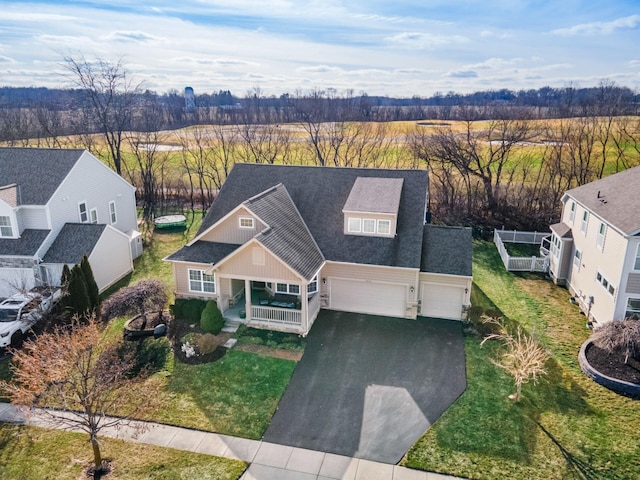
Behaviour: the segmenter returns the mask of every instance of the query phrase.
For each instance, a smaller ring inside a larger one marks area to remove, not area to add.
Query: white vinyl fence
[[[549,260],[548,256],[517,257],[510,256],[505,248],[504,243],[516,243],[536,245],[540,245],[543,239],[549,237],[551,233],[529,232],[519,232],[515,230],[498,230],[497,228],[494,232],[494,242],[499,252],[506,269],[512,271],[547,272],[549,267]]]

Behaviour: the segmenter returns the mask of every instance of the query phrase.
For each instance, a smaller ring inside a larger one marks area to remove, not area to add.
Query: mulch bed
[[[174,355],[180,362],[191,365],[194,365],[213,362],[221,358],[226,354],[227,350],[223,345],[232,335],[226,332],[221,332],[216,336],[218,341],[218,347],[213,351],[207,354],[201,354],[189,357],[182,350],[182,344],[181,339],[189,333],[205,333],[200,328],[199,323],[191,324],[182,320],[177,320],[173,322],[169,332],[169,337],[171,342]]]
[[[631,383],[640,384],[640,371],[624,363],[624,355],[615,353],[611,354],[594,344],[592,344],[585,352],[586,357],[591,366],[604,375]]]

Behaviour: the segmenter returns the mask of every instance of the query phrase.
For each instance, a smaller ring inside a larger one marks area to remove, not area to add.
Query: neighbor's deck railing
[[[508,231],[495,229],[494,232],[494,243],[498,250],[506,270],[511,271],[547,272],[549,267],[549,256],[516,257],[509,256],[503,242],[541,245],[542,240],[550,236],[550,233]]]

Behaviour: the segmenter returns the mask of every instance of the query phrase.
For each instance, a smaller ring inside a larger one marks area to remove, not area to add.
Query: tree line
[[[431,173],[430,208],[435,219],[444,223],[536,229],[541,230],[557,220],[562,194],[568,189],[638,164],[640,153],[640,123],[636,114],[637,94],[606,80],[593,88],[538,89],[537,93],[502,91],[484,95],[436,95],[430,99],[392,99],[382,106],[379,98],[320,89],[269,98],[257,87],[240,100],[227,91],[208,97],[205,107],[196,96],[196,109],[184,109],[184,98],[173,91],[163,96],[142,89],[123,63],[68,57],[64,61],[74,88],[64,92],[73,108],[53,108],[45,102],[16,108],[0,105],[0,138],[8,145],[36,145],[49,147],[82,146],[111,164],[115,171],[138,187],[138,200],[147,219],[177,206],[206,211],[235,162],[299,164],[358,167],[429,168]],[[400,128],[391,119],[431,119]],[[186,125],[193,127],[176,131],[169,138],[166,129]]]

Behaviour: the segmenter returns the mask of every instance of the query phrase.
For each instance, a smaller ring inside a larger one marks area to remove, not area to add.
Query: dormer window
[[[255,225],[254,218],[250,217],[240,217],[239,220],[239,227],[243,229],[254,229]]]
[[[11,218],[8,216],[0,216],[0,237],[13,237],[12,227],[11,222]]]
[[[348,231],[352,233],[360,233],[362,230],[362,222],[361,218],[356,218],[350,217],[348,220]]]
[[[402,188],[404,180],[399,178],[357,177],[345,204],[343,208],[344,218],[344,233],[350,235],[391,237],[395,236]]]

